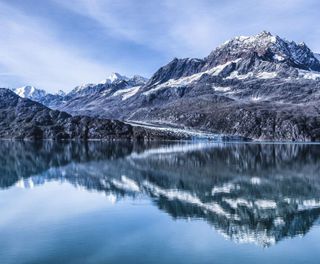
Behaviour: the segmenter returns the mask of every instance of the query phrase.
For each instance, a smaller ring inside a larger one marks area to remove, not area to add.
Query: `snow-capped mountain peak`
[[[138,75],[134,75],[131,79],[125,76],[118,73],[112,73],[108,78],[96,84],[85,84],[75,87],[69,94],[68,92],[68,96],[75,97],[84,96],[91,94],[97,94],[101,93],[105,96],[106,94],[111,95],[110,91],[115,91],[133,87],[141,86],[145,85],[148,80],[148,79]]]
[[[253,45],[266,46],[272,43],[276,43],[278,38],[280,37],[276,36],[273,36],[270,32],[264,31],[254,36],[239,36],[232,39],[226,42],[222,47],[230,43],[234,44],[235,42],[241,45],[245,46],[249,46],[249,47]]]
[[[29,99],[36,100],[40,98],[41,98],[47,94],[44,90],[40,89],[38,89],[33,86],[27,85],[29,86],[25,86],[17,88],[12,89],[16,94],[23,98],[27,98]]]
[[[128,81],[129,79],[129,78],[116,72],[112,72],[110,76],[106,79],[100,82],[100,84],[111,84],[122,81]]]
[[[276,63],[286,63],[291,66],[306,70],[320,71],[320,64],[313,53],[305,43],[297,43],[293,41],[289,41],[271,33],[266,31],[265,31],[253,36],[242,36],[233,38],[217,48],[206,58],[208,62],[208,67],[210,67],[240,58],[248,58],[256,55],[266,61],[272,61]]]

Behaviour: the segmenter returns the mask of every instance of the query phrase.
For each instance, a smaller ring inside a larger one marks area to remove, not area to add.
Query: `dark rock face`
[[[135,127],[119,121],[95,118],[84,116],[72,116],[64,112],[49,109],[41,104],[30,100],[21,98],[11,91],[3,88],[0,91],[0,138],[11,139],[30,139],[34,140],[43,139],[102,139],[106,140],[119,139],[162,139],[172,139],[183,138],[187,136],[170,133]]]
[[[152,77],[147,84],[147,85],[151,85],[156,83],[158,84],[162,83],[171,79],[177,79],[183,77],[188,76],[201,71],[201,70],[205,64],[205,60],[197,59],[190,59],[188,58],[184,59],[180,59],[176,58],[168,64],[160,68]]]

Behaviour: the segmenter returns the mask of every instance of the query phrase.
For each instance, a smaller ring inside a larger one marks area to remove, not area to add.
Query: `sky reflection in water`
[[[129,263],[134,259],[136,263],[264,263],[316,263],[320,256],[320,232],[318,227],[320,210],[320,145],[286,144],[259,144],[159,143],[140,144],[134,143],[70,143],[58,144],[51,142],[34,143],[22,142],[0,142],[0,159],[0,259],[1,263],[55,263],[59,262],[78,263]]]

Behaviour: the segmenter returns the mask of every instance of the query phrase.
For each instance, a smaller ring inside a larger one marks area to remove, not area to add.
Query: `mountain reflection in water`
[[[16,186],[26,188],[52,181],[67,181],[75,186],[103,193],[114,203],[126,196],[134,199],[143,196],[150,197],[158,208],[166,212],[175,218],[202,219],[206,221],[227,238],[240,243],[254,243],[263,246],[270,246],[285,238],[306,234],[313,225],[317,224],[320,213],[320,145],[288,144],[264,144],[162,143],[107,143],[99,142],[79,143],[73,142],[67,143],[41,142],[37,143],[4,141],[0,145],[0,187],[4,189]]]

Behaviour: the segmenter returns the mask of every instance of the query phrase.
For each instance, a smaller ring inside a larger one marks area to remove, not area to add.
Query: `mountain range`
[[[296,44],[265,31],[257,35],[246,37],[237,37],[226,42],[211,52],[207,57],[200,59],[194,58],[174,59],[154,73],[149,80],[140,76],[129,78],[116,73],[100,83],[96,84],[87,84],[76,87],[68,93],[49,94],[41,90],[28,86],[12,90],[18,95],[38,102],[50,108],[68,113],[72,115],[85,115],[90,117],[106,119],[114,119],[141,126],[153,126],[197,130],[202,132],[235,136],[259,140],[288,141],[320,141],[320,55],[312,52],[305,43]]]
[[[66,140],[74,139],[87,140],[93,139],[106,140],[116,140],[120,139],[133,140],[172,139],[190,139],[190,135],[179,132],[163,131],[131,125],[115,120],[106,119],[77,115],[72,116],[66,112],[50,109],[42,104],[29,99],[20,97],[8,89],[0,88],[0,138],[9,139],[17,139],[38,140],[43,139]]]

